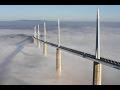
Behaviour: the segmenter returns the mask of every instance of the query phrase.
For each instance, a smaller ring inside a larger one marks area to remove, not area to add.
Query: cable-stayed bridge
[[[61,56],[62,58],[61,54],[61,50],[64,50],[73,54],[74,54],[84,57],[82,58],[87,58],[87,59],[92,61],[94,62],[93,67],[93,85],[101,85],[101,81],[102,75],[101,77],[102,71],[102,64],[103,64],[110,67],[115,68],[119,70],[120,70],[120,62],[113,60],[108,59],[100,56],[100,23],[99,8],[97,11],[96,27],[96,46],[95,55],[90,54],[85,52],[80,51],[70,48],[69,48],[65,46],[60,45],[60,23],[58,18],[58,44],[55,44],[51,42],[48,42],[46,39],[46,24],[44,21],[44,39],[43,41],[40,37],[40,33],[41,34],[39,30],[39,24],[37,29],[37,26],[34,27],[34,35],[32,36],[34,43],[38,45],[38,47],[40,47],[40,43],[43,43],[43,52],[44,56],[47,56],[47,45],[50,45],[56,48],[56,71],[59,79],[61,76]],[[37,31],[38,28],[38,33]]]

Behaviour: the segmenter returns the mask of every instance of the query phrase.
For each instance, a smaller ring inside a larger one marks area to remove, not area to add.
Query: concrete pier
[[[35,39],[37,36],[36,29],[36,25],[34,28],[34,38],[35,36],[34,41],[35,46],[37,44],[37,40]]]
[[[38,26],[38,37],[36,38],[40,39],[40,34],[39,27],[39,23]],[[37,40],[37,44],[39,49],[41,45],[40,46],[40,42],[41,41]]]
[[[56,66],[57,78],[60,78],[61,76],[61,50],[62,49],[58,48],[56,50]]]
[[[46,56],[47,56],[47,44],[45,43],[43,43],[43,55]]]
[[[94,70],[94,74],[93,78],[94,76],[93,81],[94,81],[93,85],[101,85],[101,81],[102,77],[101,79],[102,75],[101,77],[102,73],[102,65],[96,62],[94,62],[94,66],[93,66],[94,68],[93,72]]]

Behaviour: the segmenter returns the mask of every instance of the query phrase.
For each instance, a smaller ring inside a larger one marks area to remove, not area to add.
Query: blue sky
[[[98,7],[100,10],[100,15],[101,21],[120,21],[120,5],[0,5],[0,21],[18,20],[24,19],[31,20],[57,20],[57,18],[60,18],[60,20],[75,21],[95,21],[96,19],[96,12]]]

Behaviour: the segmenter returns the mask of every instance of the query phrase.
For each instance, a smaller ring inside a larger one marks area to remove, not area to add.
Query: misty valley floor
[[[0,53],[0,84],[3,85],[22,85],[26,85],[41,84],[80,84],[80,80],[76,77],[71,75],[70,77],[69,74],[69,72],[66,72],[69,75],[65,74],[64,73],[61,79],[59,80],[56,79],[55,64],[55,55],[53,56],[49,55],[46,57],[43,56],[42,51],[42,45],[41,43],[41,48],[38,48],[37,45],[33,44],[33,42],[31,36],[28,36],[24,34],[18,34],[14,33],[16,34],[11,34],[1,35],[0,39],[1,43],[0,42],[1,47],[0,48],[1,52]],[[63,73],[65,72],[64,70],[63,69]]]
[[[34,31],[28,30],[0,30],[0,84],[3,85],[36,85],[34,84],[43,85],[48,85],[46,84],[54,85],[65,84],[72,85],[76,84],[81,85],[92,85],[92,78],[93,62],[81,57],[72,54],[64,51],[62,51],[62,76],[58,81],[56,78],[56,66],[55,68],[56,62],[56,50],[54,47],[48,46],[48,55],[47,57],[43,56],[42,46],[42,42],[41,44],[41,48],[38,48],[33,42],[31,37],[33,32]],[[84,41],[85,37],[81,35],[86,32],[77,32],[74,37],[70,37],[64,32],[63,36],[61,39],[62,43],[64,46],[68,45],[68,47],[74,48],[80,50],[91,52],[93,54],[94,54],[94,44],[93,46],[89,43],[93,41],[94,41],[91,37],[90,42],[85,42],[85,41],[93,35],[87,35],[88,38],[87,37]],[[102,83],[103,85],[108,84],[108,85],[115,84],[120,84],[120,80],[119,75],[120,77],[120,71],[103,65],[102,79]],[[57,43],[54,37],[55,37],[55,33],[54,31],[52,32],[47,32],[50,34],[47,36],[52,38],[48,38],[49,41]],[[75,34],[71,32],[67,33],[70,35],[70,34],[74,35]],[[81,41],[79,45],[77,41]],[[93,48],[93,49],[89,49],[89,47]],[[117,50],[117,47],[114,48]],[[119,38],[117,35],[115,36]],[[77,38],[79,35],[79,39]]]

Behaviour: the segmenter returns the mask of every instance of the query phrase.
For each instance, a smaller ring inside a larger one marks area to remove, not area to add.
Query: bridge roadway
[[[106,65],[110,67],[112,67],[120,70],[120,62],[108,59],[101,57],[99,58],[101,59],[96,59],[96,56],[91,54],[80,51],[74,49],[68,48],[64,46],[62,46],[58,47],[68,52],[75,54],[79,56],[83,56],[81,57],[86,58],[93,61]],[[47,44],[57,48],[58,46],[58,45],[47,41],[44,43],[48,43]],[[34,38],[42,42],[44,42],[44,40],[37,39],[38,38],[32,37]]]

